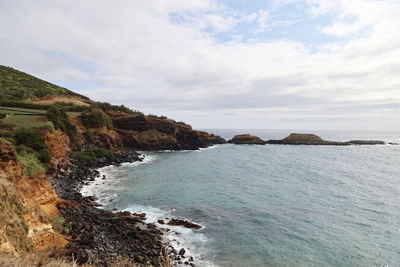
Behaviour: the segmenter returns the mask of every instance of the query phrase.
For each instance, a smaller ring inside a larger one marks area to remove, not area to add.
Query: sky
[[[400,130],[400,0],[394,0],[202,0],[117,0],[113,1],[97,0],[18,0],[0,0],[0,64],[10,66],[85,95],[95,100],[125,105],[148,114],[164,115],[190,124],[195,128],[271,129]]]

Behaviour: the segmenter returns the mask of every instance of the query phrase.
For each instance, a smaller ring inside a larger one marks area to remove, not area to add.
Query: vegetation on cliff
[[[75,225],[72,230],[68,224],[82,210],[73,210],[69,217],[64,220],[60,213],[61,209],[53,187],[48,182],[47,177],[71,177],[71,164],[86,164],[90,167],[93,162],[106,165],[122,163],[130,157],[119,153],[124,145],[132,149],[175,149],[196,149],[212,144],[226,142],[221,138],[207,133],[193,130],[191,126],[182,122],[177,122],[164,116],[146,115],[138,111],[130,109],[122,105],[114,105],[104,102],[96,102],[64,88],[52,84],[11,68],[0,66],[0,148],[4,148],[0,155],[0,209],[8,211],[0,215],[0,251],[14,252],[32,249],[32,244],[39,250],[52,246],[63,247],[67,242],[60,234],[74,234],[77,245],[86,242],[79,239],[91,236],[82,230],[97,225],[90,232],[105,239],[104,232],[116,227],[114,220],[101,220],[105,218],[116,218],[111,212],[105,216],[93,217],[99,215],[97,210],[93,210],[90,216],[85,211],[79,218],[88,215],[90,223]],[[136,253],[132,260],[146,264],[158,262],[162,245],[158,234],[151,233],[146,230],[138,230],[135,223],[129,230],[147,238],[132,235],[131,240],[140,239],[140,244],[124,244],[120,242],[121,236],[125,237],[126,225],[130,225],[131,217],[117,217],[119,221],[123,220],[125,225],[119,225],[121,234],[115,235],[114,231],[107,233],[107,237],[113,245],[123,248],[130,246],[130,251]],[[84,263],[88,260],[86,256],[76,254]],[[83,175],[88,170],[79,168],[79,175]],[[5,177],[19,177],[12,181],[2,179]],[[77,251],[86,251],[86,248],[76,247]],[[3,244],[10,244],[8,251]],[[135,153],[134,161],[140,160]],[[68,193],[76,196],[76,191]],[[156,243],[158,250],[153,252]],[[111,256],[115,251],[108,251]],[[6,225],[5,233],[2,225]]]
[[[98,158],[107,158],[112,156],[116,153],[115,152],[102,148],[98,148],[94,149],[90,149],[80,152],[75,155],[75,158],[83,162],[86,162],[94,160]]]
[[[60,129],[66,133],[70,138],[72,142],[78,142],[77,131],[77,130],[76,126],[71,123],[67,114],[59,105],[55,104],[48,109],[46,113],[47,119],[53,123],[55,129]]]
[[[50,83],[45,81],[23,72],[13,69],[13,68],[0,65],[0,99],[18,100],[32,98],[42,97],[48,95],[72,95],[82,97],[84,97],[71,91],[67,89]]]
[[[82,122],[86,128],[99,128],[105,126],[109,129],[113,129],[113,125],[111,120],[109,116],[104,113],[101,109],[93,109],[88,112],[83,112],[80,116]]]

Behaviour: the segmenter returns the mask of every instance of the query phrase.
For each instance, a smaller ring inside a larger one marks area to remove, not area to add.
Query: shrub
[[[113,111],[120,112],[137,115],[139,116],[143,116],[145,115],[141,112],[137,110],[133,110],[123,105],[113,105],[109,103],[105,102],[96,102],[91,105],[93,109],[94,108],[98,108],[104,111]]]
[[[38,158],[41,162],[46,163],[48,163],[52,158],[52,156],[49,150],[47,149],[49,148],[44,148],[42,149],[37,152],[38,154]]]
[[[153,118],[164,119],[169,119],[167,117],[162,115],[158,116],[154,114],[149,114],[148,116]]]
[[[56,231],[60,233],[63,233],[68,234],[70,232],[71,228],[71,226],[65,226],[65,221],[64,217],[60,216],[55,216],[52,220],[52,228]]]
[[[81,152],[76,155],[75,158],[79,160],[79,161],[86,162],[96,159],[96,156],[93,151],[87,150],[88,151]]]
[[[46,128],[50,133],[54,133],[55,129],[55,128],[52,122],[51,121],[47,121],[44,126],[44,128]]]
[[[57,104],[54,104],[47,110],[46,115],[49,121],[51,121],[56,129],[60,129],[66,133],[70,138],[72,142],[77,143],[78,143],[77,129],[75,125],[71,124],[71,123],[68,116],[61,106]]]
[[[47,163],[51,160],[52,156],[49,150],[45,141],[44,137],[37,135],[39,134],[30,128],[21,128],[16,132],[14,137],[15,139],[15,144],[17,145],[16,149],[18,154],[24,155],[29,154],[35,157],[43,163]],[[31,166],[36,165],[31,162],[27,165]],[[30,158],[31,156],[27,157]]]
[[[33,129],[29,128],[22,128],[18,130],[17,131],[14,136],[16,143],[16,145],[23,145],[31,148],[37,151],[46,148],[47,150],[47,146],[43,137],[38,135]]]
[[[112,129],[112,122],[109,116],[104,113],[101,109],[93,109],[89,112],[85,112],[80,115],[80,117],[83,123],[86,128],[99,128],[105,126],[107,126],[108,129]]]
[[[23,167],[24,165],[24,171],[26,176],[32,176],[46,172],[46,168],[39,160],[35,153],[31,153],[24,151],[23,152],[18,154],[18,160]]]
[[[94,141],[94,137],[93,133],[89,131],[85,131],[84,133],[83,131],[83,134],[85,138],[88,143],[93,143]]]
[[[92,152],[95,154],[96,158],[108,157],[113,155],[116,153],[109,150],[102,148],[97,148],[92,150]]]

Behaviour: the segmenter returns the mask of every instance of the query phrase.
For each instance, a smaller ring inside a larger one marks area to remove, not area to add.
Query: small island
[[[256,136],[249,134],[241,134],[243,135],[238,135],[234,136],[231,140],[228,141],[228,143],[239,144],[251,144],[264,145],[265,143],[263,140]]]
[[[325,145],[338,146],[361,145],[385,145],[386,142],[378,140],[362,140],[340,141],[331,141],[325,140],[318,136],[314,134],[297,133],[293,133],[283,139],[279,140],[270,140],[264,141],[260,138],[256,136],[250,134],[246,134],[236,135],[235,137],[228,141],[228,143],[237,144],[254,144],[261,145],[268,144],[291,145]],[[387,143],[392,145],[396,145],[396,143]]]

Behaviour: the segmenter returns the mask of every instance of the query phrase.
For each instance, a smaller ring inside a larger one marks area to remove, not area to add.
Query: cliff
[[[101,263],[106,265],[116,257],[124,257],[131,263],[137,262],[144,265],[169,266],[169,256],[161,240],[162,233],[152,225],[147,225],[148,229],[137,229],[137,223],[145,225],[140,216],[97,210],[92,198],[83,198],[79,192],[80,186],[96,178],[96,168],[142,160],[132,149],[151,150],[171,150],[194,149],[227,142],[222,138],[206,132],[193,130],[190,125],[164,117],[148,116],[126,107],[93,101],[69,90],[42,80],[25,73],[0,65],[0,245],[0,253],[6,253],[13,256],[25,256],[27,252],[49,251],[72,257],[81,263],[85,263],[94,255]]]
[[[226,142],[223,138],[201,131],[193,130],[191,126],[187,124],[174,122],[174,121],[164,118],[157,118],[150,116],[134,115],[108,111],[107,113],[112,120],[114,127],[120,136],[124,146],[132,149],[151,150],[186,150],[197,149],[201,147],[206,147],[213,144],[221,144]]]
[[[0,251],[17,255],[34,249],[43,250],[54,247],[63,247],[68,243],[64,236],[53,230],[52,219],[60,214],[56,206],[58,199],[54,190],[43,175],[39,175],[31,178],[26,178],[22,168],[18,162],[17,156],[10,143],[0,139],[0,205],[2,211],[0,215]]]

